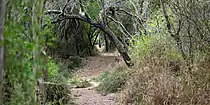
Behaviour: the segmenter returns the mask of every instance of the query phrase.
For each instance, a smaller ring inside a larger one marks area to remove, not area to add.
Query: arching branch
[[[94,22],[91,18],[86,15],[85,16],[72,14],[67,14],[63,13],[63,17],[62,17],[55,21],[57,22],[67,19],[75,19],[86,22],[87,23],[97,28],[98,28],[106,34],[110,41],[112,41],[116,47],[123,58],[125,62],[127,65],[128,66],[132,66],[133,64],[131,63],[131,59],[129,55],[128,54],[126,46],[117,38],[113,31],[101,23]],[[55,10],[49,10],[45,13],[50,14],[61,14],[62,12],[63,11]]]

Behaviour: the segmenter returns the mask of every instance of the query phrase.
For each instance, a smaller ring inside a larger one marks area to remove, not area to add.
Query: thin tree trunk
[[[4,0],[0,0],[0,105],[3,105],[3,79],[4,73],[3,75],[4,71],[4,53],[3,38],[3,34],[4,20]]]
[[[89,46],[88,47],[90,57],[92,54],[91,49],[92,43],[91,32],[90,32],[92,27],[90,26],[88,33]]]
[[[107,53],[109,50],[109,43],[106,35],[104,34],[105,45],[105,49]]]
[[[99,39],[98,44],[99,42],[99,48],[101,48],[101,34],[99,34],[98,39],[99,37],[98,41]]]
[[[187,57],[184,51],[182,46],[182,42],[179,34],[181,30],[181,21],[179,21],[179,27],[176,33],[174,34],[172,31],[172,27],[170,22],[169,19],[168,13],[167,13],[165,5],[163,0],[160,0],[161,5],[162,9],[163,15],[165,18],[167,26],[168,32],[171,36],[172,37],[173,37],[176,42],[179,49],[181,53],[183,58],[186,59]]]
[[[94,46],[96,42],[98,37],[99,37],[100,32],[99,32],[97,33],[96,34],[96,35],[92,45],[92,49],[94,49]]]

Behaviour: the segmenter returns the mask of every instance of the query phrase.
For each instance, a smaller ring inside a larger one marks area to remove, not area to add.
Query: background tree
[[[127,30],[125,26],[117,19],[121,14],[122,16],[122,12],[127,15],[131,15],[132,16],[136,18],[134,19],[140,20],[137,22],[141,22],[141,21],[138,16],[135,16],[134,14],[121,10],[118,14],[118,10],[119,10],[125,6],[126,2],[124,1],[117,1],[119,2],[113,1],[93,1],[79,1],[69,0],[71,1],[66,1],[63,5],[58,8],[62,8],[59,10],[55,8],[49,8],[46,13],[50,14],[53,18],[53,16],[58,16],[54,19],[53,23],[63,22],[70,19],[71,20],[83,21],[89,24],[93,27],[97,28],[105,34],[105,38],[108,38],[116,47],[123,58],[127,65],[131,66],[131,60],[128,53],[128,45],[127,45],[132,36]],[[75,7],[79,8],[80,11],[76,13],[68,12],[66,9],[67,5],[71,5],[68,7]],[[94,15],[92,14],[91,9],[93,8],[89,8],[86,4],[90,4],[88,3],[94,4],[99,6],[101,8],[96,8]],[[115,27],[120,30],[112,31],[115,29],[111,29]],[[117,33],[122,33],[120,34],[115,34]],[[54,4],[49,4],[52,5]]]
[[[4,0],[0,0],[0,104],[3,105],[3,83],[4,69],[4,51],[3,40],[3,36],[4,22],[4,6],[5,8],[4,4]]]

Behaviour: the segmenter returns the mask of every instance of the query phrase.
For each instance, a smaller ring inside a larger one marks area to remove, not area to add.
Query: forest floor
[[[91,85],[90,87],[84,88],[74,88],[72,89],[72,93],[75,98],[75,104],[78,105],[116,105],[116,94],[114,93],[103,95],[96,90],[96,87],[98,87],[100,83],[94,81],[94,80],[92,79],[97,77],[103,72],[112,70],[113,67],[124,64],[122,59],[119,55],[119,54],[115,52],[116,53],[101,53],[101,54],[97,56],[93,56],[86,58],[85,62],[85,66],[79,69],[75,74],[75,76],[83,80],[84,80],[88,81]]]

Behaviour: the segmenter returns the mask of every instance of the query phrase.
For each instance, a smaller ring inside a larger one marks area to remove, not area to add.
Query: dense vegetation
[[[120,95],[118,98],[120,105],[162,105],[164,104],[169,105],[173,104],[178,105],[206,105],[210,104],[210,70],[210,12],[210,2],[207,0],[38,0],[34,1],[30,0],[5,0],[0,0],[0,38],[1,42],[0,53],[0,90],[0,104],[13,105],[60,104],[72,104],[72,99],[68,90],[71,86],[67,82],[74,83],[75,78],[72,75],[74,68],[81,66],[81,57],[92,56],[97,54],[95,47],[96,43],[100,46],[105,45],[105,52],[117,49],[118,51],[129,68],[117,68],[112,72],[108,72],[103,74],[95,80],[101,81],[98,90],[108,93],[118,91]]]

